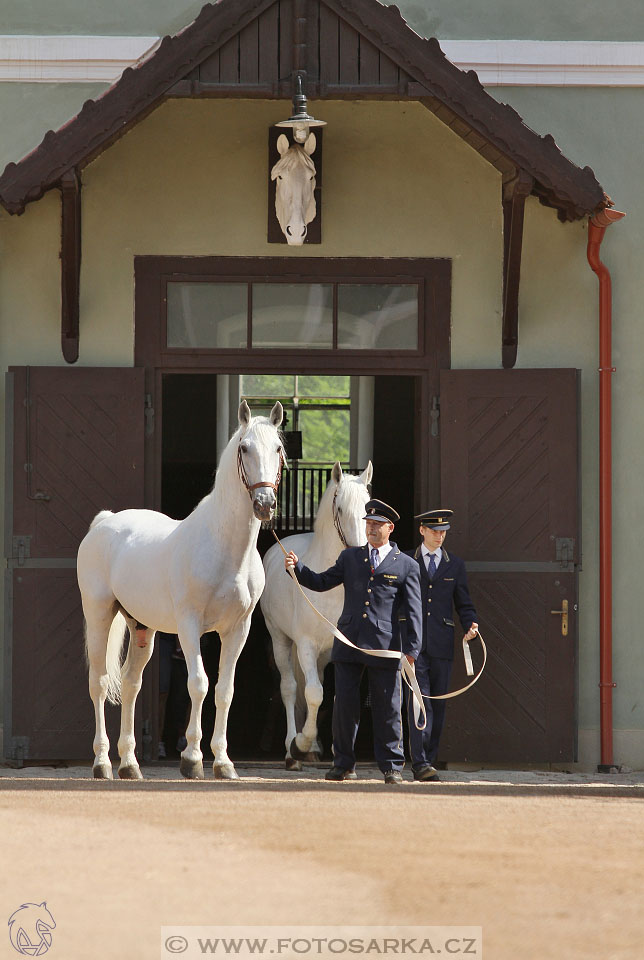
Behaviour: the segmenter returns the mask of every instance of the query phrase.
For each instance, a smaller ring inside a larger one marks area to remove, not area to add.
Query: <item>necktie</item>
[[[375,548],[371,548],[371,565],[374,572],[379,563],[379,551]]]
[[[428,570],[429,578],[432,580],[436,572],[436,568],[435,555],[432,553],[428,555]]]

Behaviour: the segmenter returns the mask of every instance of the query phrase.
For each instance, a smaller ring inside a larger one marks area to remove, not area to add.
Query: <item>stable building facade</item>
[[[228,428],[240,375],[341,373],[356,379],[374,463],[374,494],[397,504],[409,516],[433,503],[455,509],[449,544],[466,562],[490,657],[485,677],[449,708],[443,759],[499,763],[614,763],[590,735],[579,736],[597,660],[598,565],[581,566],[583,540],[596,538],[599,521],[595,480],[580,480],[597,466],[597,281],[586,261],[589,229],[598,243],[619,214],[592,170],[565,157],[550,134],[535,133],[514,109],[490,96],[473,71],[464,72],[446,58],[437,39],[418,36],[397,9],[371,0],[219,0],[161,43],[0,177],[3,246],[2,281],[6,414],[5,756],[17,762],[89,757],[93,718],[82,654],[82,617],[75,575],[75,552],[94,515],[103,508],[163,507],[163,479],[173,438],[190,416],[194,462],[214,462]],[[277,122],[289,115],[299,76],[312,114],[327,122],[316,153],[316,219],[303,246],[288,246],[271,221]],[[158,738],[154,669],[138,705],[141,746]],[[382,300],[405,305],[381,331],[376,321]],[[400,530],[410,547],[417,537],[409,518]],[[603,696],[613,679],[602,673]]]

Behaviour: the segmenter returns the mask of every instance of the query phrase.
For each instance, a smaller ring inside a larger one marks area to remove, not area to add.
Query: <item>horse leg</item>
[[[120,734],[118,744],[120,763],[118,772],[119,778],[134,780],[143,779],[135,754],[134,720],[136,699],[141,687],[143,671],[152,654],[154,647],[155,630],[151,628],[144,630],[136,630],[136,622],[128,620],[130,638],[127,657],[121,673],[121,691],[122,701]]]
[[[250,615],[227,634],[221,636],[221,648],[218,679],[215,689],[215,702],[216,708],[215,723],[211,746],[214,755],[213,772],[215,779],[238,779],[238,775],[227,753],[227,739],[226,735],[228,715],[234,691],[234,674],[236,663],[246,641],[250,625]]]
[[[286,750],[285,765],[287,769],[301,770],[301,762],[291,756],[290,745],[297,733],[295,714],[295,705],[297,685],[291,660],[293,645],[292,640],[280,629],[271,625],[271,633],[273,644],[274,659],[280,673],[280,693],[286,711],[287,729],[285,742]]]
[[[324,650],[319,654],[317,663],[318,677],[320,684],[323,685],[325,669],[330,660],[331,654],[331,647]],[[323,751],[322,745],[318,739],[319,731],[316,730],[316,734],[314,738],[309,752],[306,758],[311,762],[319,762],[321,758]]]
[[[107,610],[103,604],[94,603],[96,611],[85,609],[86,631],[86,649],[89,672],[89,692],[95,709],[95,735],[93,743],[94,758],[93,777],[101,779],[114,779],[109,754],[109,741],[106,729],[104,708],[109,685],[109,677],[107,667],[107,644],[109,632],[114,616],[114,603],[110,599]],[[84,597],[84,607],[90,607],[89,603]]]
[[[185,733],[187,744],[181,754],[180,771],[186,779],[204,779],[203,758],[201,747],[202,732],[201,721],[202,705],[208,690],[208,678],[202,661],[200,645],[200,630],[194,622],[189,622],[179,626],[179,639],[185,657],[188,675],[187,684],[191,702],[190,718]]]
[[[323,698],[323,688],[319,678],[317,662],[317,652],[310,643],[301,640],[298,646],[298,656],[305,679],[305,695],[307,706],[307,712],[302,731],[294,739],[290,745],[290,751],[292,756],[298,759],[305,759],[317,736],[317,714]]]

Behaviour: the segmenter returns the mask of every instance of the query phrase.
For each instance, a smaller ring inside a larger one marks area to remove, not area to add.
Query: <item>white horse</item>
[[[276,505],[276,492],[285,456],[278,429],[283,417],[282,405],[277,401],[268,417],[253,417],[245,400],[239,407],[239,427],[222,454],[213,489],[184,521],[177,521],[149,510],[101,511],[94,520],[78,551],[78,576],[86,625],[86,650],[89,668],[89,685],[96,721],[94,777],[113,778],[104,715],[104,701],[122,702],[119,747],[119,777],[126,779],[142,778],[135,754],[134,709],[144,667],[152,654],[155,630],[177,634],[186,659],[191,709],[186,735],[187,745],[181,755],[180,773],[189,778],[203,778],[201,710],[209,685],[200,654],[200,636],[216,630],[221,638],[219,673],[215,691],[216,717],[212,741],[214,778],[236,780],[238,776],[227,754],[226,730],[236,663],[247,637],[252,612],[264,588],[264,573],[256,545],[260,524],[271,519]],[[130,638],[127,656],[121,669],[121,653],[126,623]]]
[[[318,710],[323,698],[322,680],[324,669],[330,658],[333,640],[331,631],[310,608],[284,569],[283,553],[276,543],[263,557],[267,583],[259,604],[272,638],[274,657],[281,676],[280,690],[287,716],[286,750],[286,769],[300,769],[299,761],[306,758],[307,753],[316,747]],[[333,564],[343,548],[366,544],[365,506],[370,497],[367,486],[373,477],[371,461],[359,477],[344,474],[338,461],[334,466],[331,480],[319,504],[313,533],[290,536],[283,541],[286,550],[293,550],[306,565],[317,571],[323,571]],[[306,591],[326,618],[335,624],[340,616],[344,599],[344,587],[338,586],[323,594]],[[297,691],[293,644],[305,679],[306,716],[301,733],[297,729],[295,710]]]
[[[307,225],[316,217],[316,203],[314,193],[316,182],[316,168],[311,158],[316,146],[315,134],[310,133],[303,146],[296,144],[290,145],[287,137],[281,133],[276,144],[281,159],[272,167],[271,179],[276,181],[275,212],[281,228],[289,245],[303,245],[307,232]]]

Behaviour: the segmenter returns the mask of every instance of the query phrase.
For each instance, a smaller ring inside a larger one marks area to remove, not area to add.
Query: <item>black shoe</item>
[[[424,782],[435,781],[439,781],[440,779],[436,770],[431,764],[427,764],[416,770],[413,771],[414,780]]]
[[[334,766],[328,770],[325,775],[325,780],[330,781],[335,781],[337,782],[347,780],[357,780],[357,775],[355,770],[346,770],[340,767]]]
[[[391,770],[384,773],[384,780],[385,784],[398,784],[403,783],[403,778],[401,772],[397,770]]]

